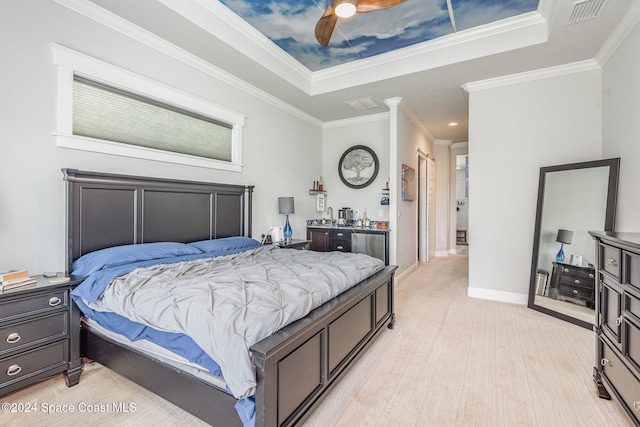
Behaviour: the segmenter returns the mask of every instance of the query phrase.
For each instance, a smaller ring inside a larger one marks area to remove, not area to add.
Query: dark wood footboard
[[[293,425],[305,420],[320,403],[341,377],[353,364],[386,326],[392,329],[395,318],[393,310],[393,294],[395,266],[390,266],[315,310],[307,316],[251,347],[254,362],[257,372],[258,385],[256,397],[256,426],[284,426]]]

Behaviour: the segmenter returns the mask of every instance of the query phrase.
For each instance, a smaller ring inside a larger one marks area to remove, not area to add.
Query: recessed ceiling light
[[[458,125],[458,123],[456,122],[450,122],[448,125],[448,126],[453,127]]]

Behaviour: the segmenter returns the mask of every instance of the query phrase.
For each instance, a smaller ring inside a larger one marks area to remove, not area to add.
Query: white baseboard
[[[528,301],[528,294],[522,294],[488,289],[468,287],[467,292],[467,296],[474,298],[490,300],[518,304],[523,305],[527,305]]]
[[[400,283],[407,277],[418,269],[418,263],[414,263],[413,265],[409,267],[401,273],[397,275],[396,276],[396,285]]]
[[[449,251],[447,250],[443,251],[436,251],[435,254],[436,257],[445,257],[449,255]]]

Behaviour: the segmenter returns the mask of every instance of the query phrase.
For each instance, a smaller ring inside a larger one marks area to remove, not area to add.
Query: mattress
[[[84,317],[82,317],[82,324],[84,328],[101,337],[124,347],[160,361],[195,377],[228,393],[224,379],[221,377],[210,374],[205,368],[182,357],[156,344],[145,339],[140,339],[134,342],[131,341],[126,337],[103,327],[94,320]]]

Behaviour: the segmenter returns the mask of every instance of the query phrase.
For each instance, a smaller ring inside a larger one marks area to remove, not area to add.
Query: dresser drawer
[[[577,276],[561,275],[559,281],[559,285],[564,285],[572,287],[578,287],[587,288],[588,290],[592,290],[594,286],[594,279],[587,277]]]
[[[606,245],[600,243],[599,247],[600,255],[600,268],[610,274],[616,278],[620,279],[621,261],[621,257],[622,253],[620,249]]]
[[[25,316],[36,313],[59,309],[68,306],[68,294],[66,290],[59,290],[53,292],[27,296],[26,297],[11,299],[4,299],[0,301],[0,322],[2,322],[19,317]]]
[[[0,359],[0,388],[4,387],[50,370],[64,366],[66,366],[68,358],[68,340],[63,340],[40,348],[2,359]]]
[[[628,407],[628,412],[634,416],[637,423],[640,419],[640,383],[636,377],[624,364],[614,351],[607,345],[601,341],[602,351],[602,360],[600,361],[602,372],[610,384],[620,396],[623,402]]]
[[[4,354],[18,349],[25,348],[30,345],[43,342],[47,340],[62,338],[67,335],[68,315],[67,310],[53,314],[21,322],[17,322],[0,328],[0,357]]]
[[[625,260],[626,270],[628,272],[628,276],[626,282],[631,285],[640,290],[640,256],[634,253],[624,252],[623,256]]]

